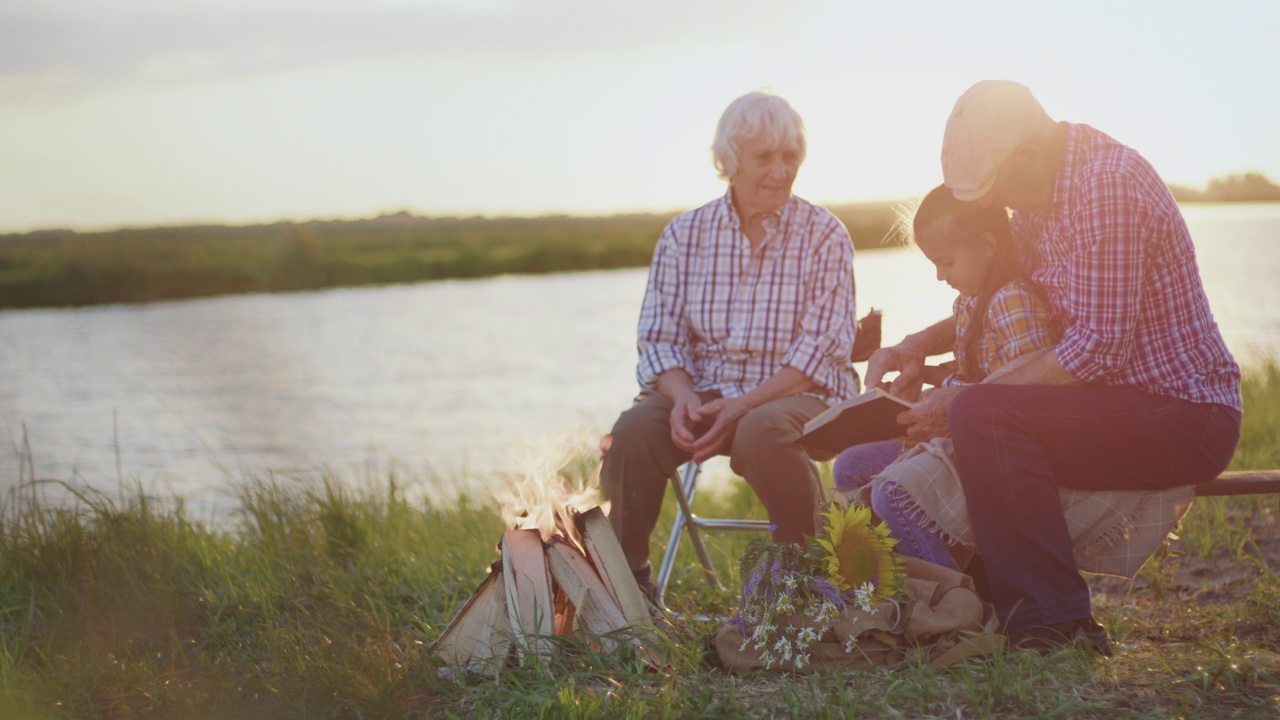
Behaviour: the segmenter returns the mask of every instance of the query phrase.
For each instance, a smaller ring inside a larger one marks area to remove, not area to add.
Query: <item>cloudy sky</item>
[[[976,79],[1005,76],[1029,84],[1052,116],[1093,124],[1143,152],[1168,180],[1195,186],[1230,172],[1261,171],[1280,182],[1280,2],[1083,0],[1065,3],[988,2],[979,10],[948,2],[595,0],[0,0],[0,232],[55,227],[91,229],[158,224],[372,216],[404,209],[424,215],[586,213],[689,208],[722,192],[706,150],[720,112],[735,96],[766,87],[790,99],[809,126],[810,154],[795,189],[819,203],[920,194],[939,180],[938,155],[943,124],[955,98]]]

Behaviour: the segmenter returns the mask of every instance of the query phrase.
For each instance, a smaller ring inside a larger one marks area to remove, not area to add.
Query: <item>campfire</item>
[[[498,544],[500,558],[490,566],[487,576],[460,609],[430,650],[443,662],[442,675],[457,672],[495,674],[510,663],[545,662],[555,651],[554,637],[582,634],[603,651],[614,650],[621,642],[641,646],[642,637],[653,628],[646,603],[603,509],[594,503],[594,493],[573,488],[564,477],[544,470],[526,475],[501,502],[506,527]]]

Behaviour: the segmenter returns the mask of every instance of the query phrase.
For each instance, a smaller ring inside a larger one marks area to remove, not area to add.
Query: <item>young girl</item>
[[[959,202],[945,186],[938,186],[923,199],[912,220],[912,233],[916,244],[937,269],[937,277],[961,293],[953,306],[955,371],[942,377],[927,378],[930,383],[945,386],[977,383],[1019,356],[1056,344],[1057,337],[1048,303],[1035,285],[1024,276],[1017,258],[1006,210],[1001,207],[985,208],[975,202]],[[890,482],[873,483],[869,492],[872,509],[898,539],[897,552],[951,568],[957,568],[947,545],[900,485]],[[838,488],[853,489],[866,485],[901,453],[903,446],[901,439],[848,447],[835,460],[833,475]]]

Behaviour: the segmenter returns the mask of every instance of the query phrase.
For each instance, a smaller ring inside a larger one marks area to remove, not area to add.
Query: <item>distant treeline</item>
[[[0,308],[74,306],[108,303],[132,303],[236,293],[300,291],[332,287],[402,283],[448,278],[469,278],[512,273],[536,273],[645,266],[649,262],[657,238],[674,214],[635,214],[598,217],[419,217],[404,212],[367,220],[291,222],[248,226],[180,226],[81,233],[69,230],[50,230],[0,236]],[[899,201],[829,205],[849,230],[856,248],[875,248],[893,240]],[[1280,201],[1280,188],[1258,172],[1213,179],[1204,191],[1170,184],[1174,197],[1181,202]]]
[[[195,226],[134,229],[89,233],[55,230],[0,236],[0,308],[132,303],[236,293],[297,291],[332,287],[415,282],[434,279],[644,266],[649,263],[657,237],[674,214],[637,214],[602,217],[466,218],[427,218],[401,213],[367,220],[288,223],[247,226]],[[890,235],[896,218],[896,202],[850,204],[830,207],[850,230],[856,248],[875,247]]]
[[[1177,202],[1273,202],[1280,201],[1280,188],[1260,173],[1243,173],[1212,179],[1204,190],[1198,190],[1188,187],[1170,184],[1169,188]]]

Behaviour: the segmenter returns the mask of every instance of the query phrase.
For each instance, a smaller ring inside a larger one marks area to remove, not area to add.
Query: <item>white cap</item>
[[[1026,86],[1009,80],[983,80],[973,85],[957,100],[946,125],[941,156],[944,182],[958,200],[970,201],[979,199],[990,191],[1003,164],[1027,139],[1037,124],[1050,119]]]

